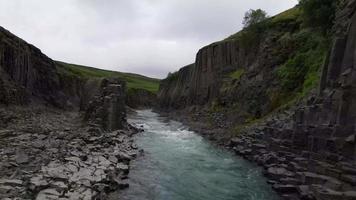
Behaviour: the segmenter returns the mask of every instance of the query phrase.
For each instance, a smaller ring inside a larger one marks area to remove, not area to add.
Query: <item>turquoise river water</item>
[[[126,200],[278,200],[279,198],[266,182],[266,179],[262,176],[260,168],[238,157],[227,151],[213,145],[194,132],[188,130],[187,127],[176,121],[168,120],[149,110],[141,110],[134,114],[129,115],[129,122],[133,124],[144,128],[144,132],[137,135],[135,140],[139,147],[144,149],[144,156],[140,156],[132,163],[129,177],[130,187],[119,194],[119,199]]]

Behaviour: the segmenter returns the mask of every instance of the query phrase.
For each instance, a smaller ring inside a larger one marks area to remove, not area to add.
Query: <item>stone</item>
[[[129,174],[129,166],[123,163],[118,163],[116,166],[117,169],[121,171],[122,171],[127,174],[128,172]]]
[[[356,186],[356,176],[354,175],[342,175],[340,179],[352,185],[352,186]]]
[[[127,154],[123,152],[119,152],[118,155],[118,159],[123,160],[129,161],[132,160],[132,157]]]
[[[296,193],[297,191],[297,187],[294,185],[289,185],[291,184],[286,185],[278,184],[274,184],[272,187],[273,189],[279,193],[287,194]]]
[[[6,194],[15,189],[13,188],[15,187],[10,186],[2,185],[0,185],[0,196],[2,194]]]
[[[128,180],[124,179],[125,180],[117,179],[115,180],[117,184],[119,189],[124,189],[129,187],[129,185]]]
[[[342,199],[345,200],[356,200],[356,191],[347,191],[343,193],[344,198]]]
[[[266,172],[266,176],[272,179],[273,180],[279,180],[279,179],[293,176],[293,173],[284,168],[280,167],[269,167]]]
[[[43,171],[44,176],[60,179],[64,179],[64,180],[68,179],[69,175],[68,169],[63,165],[60,163],[56,162],[52,162],[47,166],[45,166],[41,168],[42,173]]]
[[[60,195],[61,195],[56,189],[50,188],[48,189],[46,189],[39,192],[36,197],[36,200],[54,200],[59,199]]]
[[[29,157],[25,151],[23,150],[17,150],[16,153],[16,158],[15,156],[16,163],[21,164],[25,164],[29,162]]]
[[[4,185],[13,186],[21,186],[23,185],[23,181],[22,180],[14,179],[0,179],[0,184]]]
[[[39,175],[31,177],[30,182],[30,183],[32,186],[32,190],[40,190],[48,186],[49,184],[49,182],[42,176],[44,175]]]
[[[313,195],[315,196],[316,200],[336,200],[340,199],[341,200],[343,197],[343,193],[341,192],[336,191],[323,187],[319,185],[313,185],[312,188]]]
[[[95,197],[97,193],[91,189],[83,187],[79,187],[81,188],[77,188],[73,191],[69,191],[66,195],[67,198],[71,200],[78,200],[76,199],[85,200],[91,200]]]

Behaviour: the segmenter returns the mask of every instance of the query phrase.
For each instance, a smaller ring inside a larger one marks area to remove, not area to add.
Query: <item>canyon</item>
[[[210,151],[216,154],[232,161],[220,160],[228,166],[256,169],[251,174],[259,180],[265,180],[255,173],[258,169],[250,163],[256,163],[262,168],[268,184],[285,200],[329,200],[333,199],[348,200],[356,199],[356,142],[355,137],[356,103],[356,0],[343,0],[338,3],[333,27],[326,33],[314,27],[308,27],[303,20],[303,10],[299,5],[251,27],[247,27],[225,39],[206,46],[200,49],[193,64],[188,65],[160,80],[139,75],[98,69],[56,61],[43,54],[43,52],[0,26],[0,199],[116,199],[129,184],[130,163],[145,152],[134,143],[136,139],[156,153],[149,156],[170,152],[185,155],[184,149],[177,148],[173,151],[160,141],[172,136],[182,144],[195,146],[203,158],[213,164],[216,170],[226,169],[207,155]],[[143,161],[133,177],[139,183],[147,163],[153,170],[160,171],[152,162],[140,158],[137,162]],[[254,198],[253,184],[264,188],[260,195],[276,198],[264,183],[249,183],[249,198]],[[169,171],[175,172],[178,158],[172,159],[165,155],[160,161],[173,166]],[[193,140],[185,141],[178,137],[188,132],[181,127],[190,127],[189,135]],[[148,110],[135,112],[135,109],[151,108],[160,114],[164,119]],[[232,154],[248,160],[250,164],[231,158]],[[204,165],[203,160],[196,159],[191,165]],[[227,169],[235,178],[243,175]],[[147,128],[140,120],[151,122],[151,127]],[[127,118],[134,115],[135,126]],[[171,120],[181,121],[184,125],[178,124]],[[169,141],[173,148],[176,141]],[[245,186],[240,183],[237,191]],[[207,144],[220,146],[212,148]],[[199,194],[192,193],[197,199]],[[163,137],[159,132],[167,133]]]

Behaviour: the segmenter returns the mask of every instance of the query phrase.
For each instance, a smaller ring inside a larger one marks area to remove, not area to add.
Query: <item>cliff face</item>
[[[94,95],[89,99],[91,100],[88,104],[84,119],[90,123],[97,124],[106,131],[112,131],[124,128],[126,124],[125,97],[125,83],[117,79],[101,79],[99,85],[91,87],[91,95]]]
[[[290,56],[294,54],[297,42],[291,39],[293,35],[299,34],[300,28],[300,23],[295,20],[284,19],[282,20],[272,20],[268,22],[267,27],[263,27],[260,33],[250,38],[249,32],[241,32],[222,41],[214,43],[199,50],[196,57],[195,64],[184,67],[170,76],[166,79],[161,81],[158,97],[161,107],[166,108],[182,108],[194,105],[205,105],[215,103],[227,107],[232,107],[241,111],[247,117],[255,118],[268,113],[280,105],[276,105],[275,94],[277,94],[282,90],[277,72],[279,66],[286,62]]]
[[[175,108],[181,108],[186,106],[190,104],[194,99],[192,99],[193,94],[191,90],[192,86],[191,87],[191,82],[193,79],[193,73],[195,69],[195,65],[193,64],[182,68],[177,72],[173,74],[168,78],[161,81],[158,96],[159,105],[166,108],[172,107]]]
[[[302,107],[296,112],[295,119],[296,141],[302,141],[303,147],[326,158],[342,156],[342,159],[349,159],[353,161],[356,159],[355,136],[356,114],[356,54],[356,1],[348,1],[344,9],[339,12],[337,16],[335,28],[336,34],[328,59],[323,70],[319,95],[309,100],[308,104]]]
[[[0,92],[2,97],[0,102],[7,104],[23,104],[32,101],[44,101],[47,103],[58,106],[62,106],[65,102],[65,98],[61,90],[59,77],[56,70],[56,66],[52,60],[43,54],[42,54],[40,50],[15,36],[6,30],[0,27],[0,71],[1,73],[0,88],[2,88]]]
[[[157,99],[156,94],[147,90],[136,88],[131,88],[129,89],[128,89],[126,97],[126,103],[129,107],[134,108],[149,108],[154,107],[157,103]]]

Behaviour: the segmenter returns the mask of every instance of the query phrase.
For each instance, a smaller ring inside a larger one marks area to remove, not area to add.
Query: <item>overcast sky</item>
[[[196,52],[202,47],[215,41],[223,39],[241,29],[241,22],[246,10],[260,8],[266,10],[270,16],[292,7],[296,4],[298,0],[0,0],[0,25],[39,48],[47,55],[53,59],[107,69],[138,73],[150,76],[162,78],[170,71],[175,71],[183,66],[194,62]]]

